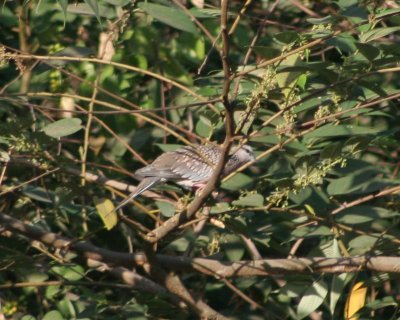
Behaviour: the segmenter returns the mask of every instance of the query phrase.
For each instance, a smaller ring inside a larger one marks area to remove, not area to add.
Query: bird
[[[163,153],[150,164],[136,171],[135,174],[141,181],[135,190],[112,211],[116,211],[124,206],[130,201],[155,185],[169,181],[173,182],[185,188],[194,188],[199,189],[203,188],[211,177],[215,167],[218,163],[222,153],[221,147],[213,144],[201,145],[185,146],[173,151]],[[252,147],[248,145],[244,145],[238,148],[232,148],[222,172],[222,177],[225,177],[243,165],[255,159]]]

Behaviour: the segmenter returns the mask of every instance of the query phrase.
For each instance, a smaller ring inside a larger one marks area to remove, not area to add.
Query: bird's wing
[[[168,152],[163,154],[157,158],[154,162],[147,166],[137,170],[134,175],[142,179],[153,177],[156,178],[156,177],[168,180],[178,180],[182,178],[180,174],[172,170],[173,165],[176,161],[175,156],[173,152]]]
[[[185,147],[175,151],[164,153],[151,164],[136,171],[135,174],[139,177],[145,178],[148,177],[156,177],[163,178],[167,180],[173,180],[178,181],[187,179],[195,182],[199,181],[203,181],[209,178],[213,170],[209,163],[207,163],[205,157],[200,156],[198,151],[190,147]]]

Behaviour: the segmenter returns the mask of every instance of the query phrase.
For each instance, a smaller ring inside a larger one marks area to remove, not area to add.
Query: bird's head
[[[243,163],[255,160],[255,158],[252,147],[248,145],[244,145],[237,149],[237,148],[233,148],[234,153],[238,158],[241,161],[239,162],[243,162]],[[236,151],[234,150],[236,149]]]

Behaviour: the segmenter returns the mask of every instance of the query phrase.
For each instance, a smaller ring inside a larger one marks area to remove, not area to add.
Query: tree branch
[[[191,272],[196,271],[210,276],[223,278],[232,277],[265,276],[286,274],[339,273],[346,273],[367,270],[375,272],[381,272],[400,273],[400,257],[382,256],[364,256],[340,258],[315,257],[307,258],[275,259],[267,259],[250,261],[246,260],[235,262],[221,261],[204,258],[191,258],[162,255],[156,255],[157,262],[171,270]],[[61,249],[70,249],[79,253],[82,257],[106,263],[110,265],[130,267],[143,265],[147,262],[144,254],[139,252],[134,254],[119,252],[101,248],[86,242],[76,242],[67,238],[21,222],[7,215],[0,213],[0,225],[5,229],[24,236],[32,240],[37,240],[48,246]]]
[[[176,304],[178,298],[183,301],[194,311],[203,317],[210,318],[225,319],[225,317],[207,305],[202,299],[194,298],[185,287],[177,275],[171,273],[167,274],[164,270],[159,267],[159,264],[164,265],[164,261],[156,258],[154,263],[150,265],[155,269],[153,273],[157,274],[157,280],[161,280],[166,289],[158,284],[134,272],[130,271],[120,266],[132,267],[145,264],[149,262],[145,255],[141,253],[132,254],[117,252],[101,248],[85,242],[77,242],[51,232],[47,232],[41,229],[21,222],[7,215],[0,213],[0,225],[8,230],[22,235],[32,240],[37,240],[48,246],[65,250],[71,249],[79,253],[82,257],[104,263],[117,267],[109,269],[110,273],[120,278],[126,283],[132,285],[135,289],[147,292],[159,294],[163,292],[168,292],[173,295],[168,298]]]

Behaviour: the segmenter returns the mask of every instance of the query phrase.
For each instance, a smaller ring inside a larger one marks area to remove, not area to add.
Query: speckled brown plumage
[[[221,156],[221,149],[219,146],[211,145],[200,145],[183,147],[175,151],[167,152],[161,155],[150,164],[136,171],[135,175],[142,180],[135,191],[129,197],[119,204],[116,210],[122,207],[129,201],[136,197],[156,184],[161,182],[172,181],[182,186],[191,188],[204,186],[211,177],[215,167],[218,163]],[[226,176],[237,169],[244,164],[254,159],[253,151],[250,146],[245,145],[238,149],[232,148],[234,152],[230,155],[221,176]]]

